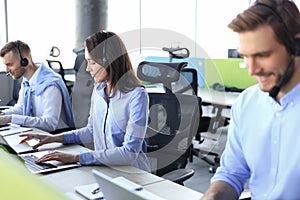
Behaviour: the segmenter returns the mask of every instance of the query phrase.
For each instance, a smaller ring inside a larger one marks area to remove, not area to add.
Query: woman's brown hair
[[[92,59],[99,64],[104,67],[107,72],[108,76],[108,81],[113,89],[118,89],[124,93],[128,92],[132,90],[138,86],[142,86],[141,82],[137,78],[134,71],[128,54],[125,46],[123,42],[119,36],[112,32],[101,31],[94,34],[88,37],[85,41],[85,45]]]

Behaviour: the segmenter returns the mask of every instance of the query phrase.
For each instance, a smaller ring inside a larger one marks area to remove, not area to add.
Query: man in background
[[[73,117],[69,95],[68,91],[60,75],[56,73],[42,62],[34,63],[32,59],[30,47],[25,43],[19,40],[7,43],[0,51],[0,55],[2,58],[8,74],[15,80],[23,77],[18,101],[12,108],[2,111],[0,117],[0,125],[11,123],[29,127],[35,127],[50,132],[57,130],[75,127]]]

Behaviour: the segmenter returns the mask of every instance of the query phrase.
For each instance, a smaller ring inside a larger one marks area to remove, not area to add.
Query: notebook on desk
[[[127,200],[162,200],[164,199],[146,190],[141,186],[123,177],[120,177],[112,178],[96,170],[92,170],[92,174],[93,173],[97,183],[99,187],[99,192],[102,192],[105,200],[114,200],[118,199]]]
[[[9,123],[11,124],[2,125],[0,128],[0,136],[5,136],[14,134],[18,133],[25,132],[32,130],[33,130],[33,129],[29,127],[25,127],[15,124]]]
[[[37,152],[24,154],[19,155],[21,159],[25,162],[25,165],[29,171],[35,174],[42,173],[46,173],[66,169],[78,167],[81,165],[78,163],[74,163],[68,164],[57,161],[49,161],[42,163],[35,163],[36,160],[40,158],[44,155],[48,154],[49,151],[39,151],[41,152]]]

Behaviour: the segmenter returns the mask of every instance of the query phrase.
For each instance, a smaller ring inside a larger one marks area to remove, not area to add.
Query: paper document
[[[91,184],[83,185],[75,187],[75,191],[84,197],[90,200],[103,199],[103,194],[97,183],[95,183]]]
[[[19,125],[13,124],[9,124],[8,126],[4,126],[0,128],[0,136],[5,136],[14,134],[28,131],[33,130],[32,128],[28,127],[23,127]]]

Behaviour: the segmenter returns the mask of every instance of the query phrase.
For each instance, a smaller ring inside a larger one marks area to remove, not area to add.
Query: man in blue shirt
[[[8,123],[12,123],[30,127],[36,127],[49,132],[61,129],[70,128],[74,128],[75,126],[72,112],[71,103],[68,91],[60,75],[55,72],[42,62],[33,62],[30,47],[23,41],[18,40],[7,43],[0,51],[0,57],[2,57],[4,65],[6,66],[7,73],[12,76],[13,79],[23,78],[18,101],[12,108],[5,110],[0,113],[0,125]]]
[[[250,75],[256,77],[258,84],[246,89],[240,96],[232,108],[231,119],[228,131],[228,140],[221,161],[221,165],[212,179],[212,184],[201,199],[238,199],[244,188],[244,185],[249,178],[249,189],[251,193],[251,199],[263,200],[278,199],[300,199],[299,185],[300,181],[300,156],[299,152],[300,140],[300,131],[298,123],[300,108],[300,62],[299,58],[300,42],[300,16],[298,8],[293,1],[285,0],[257,0],[254,4],[234,19],[227,27],[238,33],[240,42],[239,53],[243,56]]]

